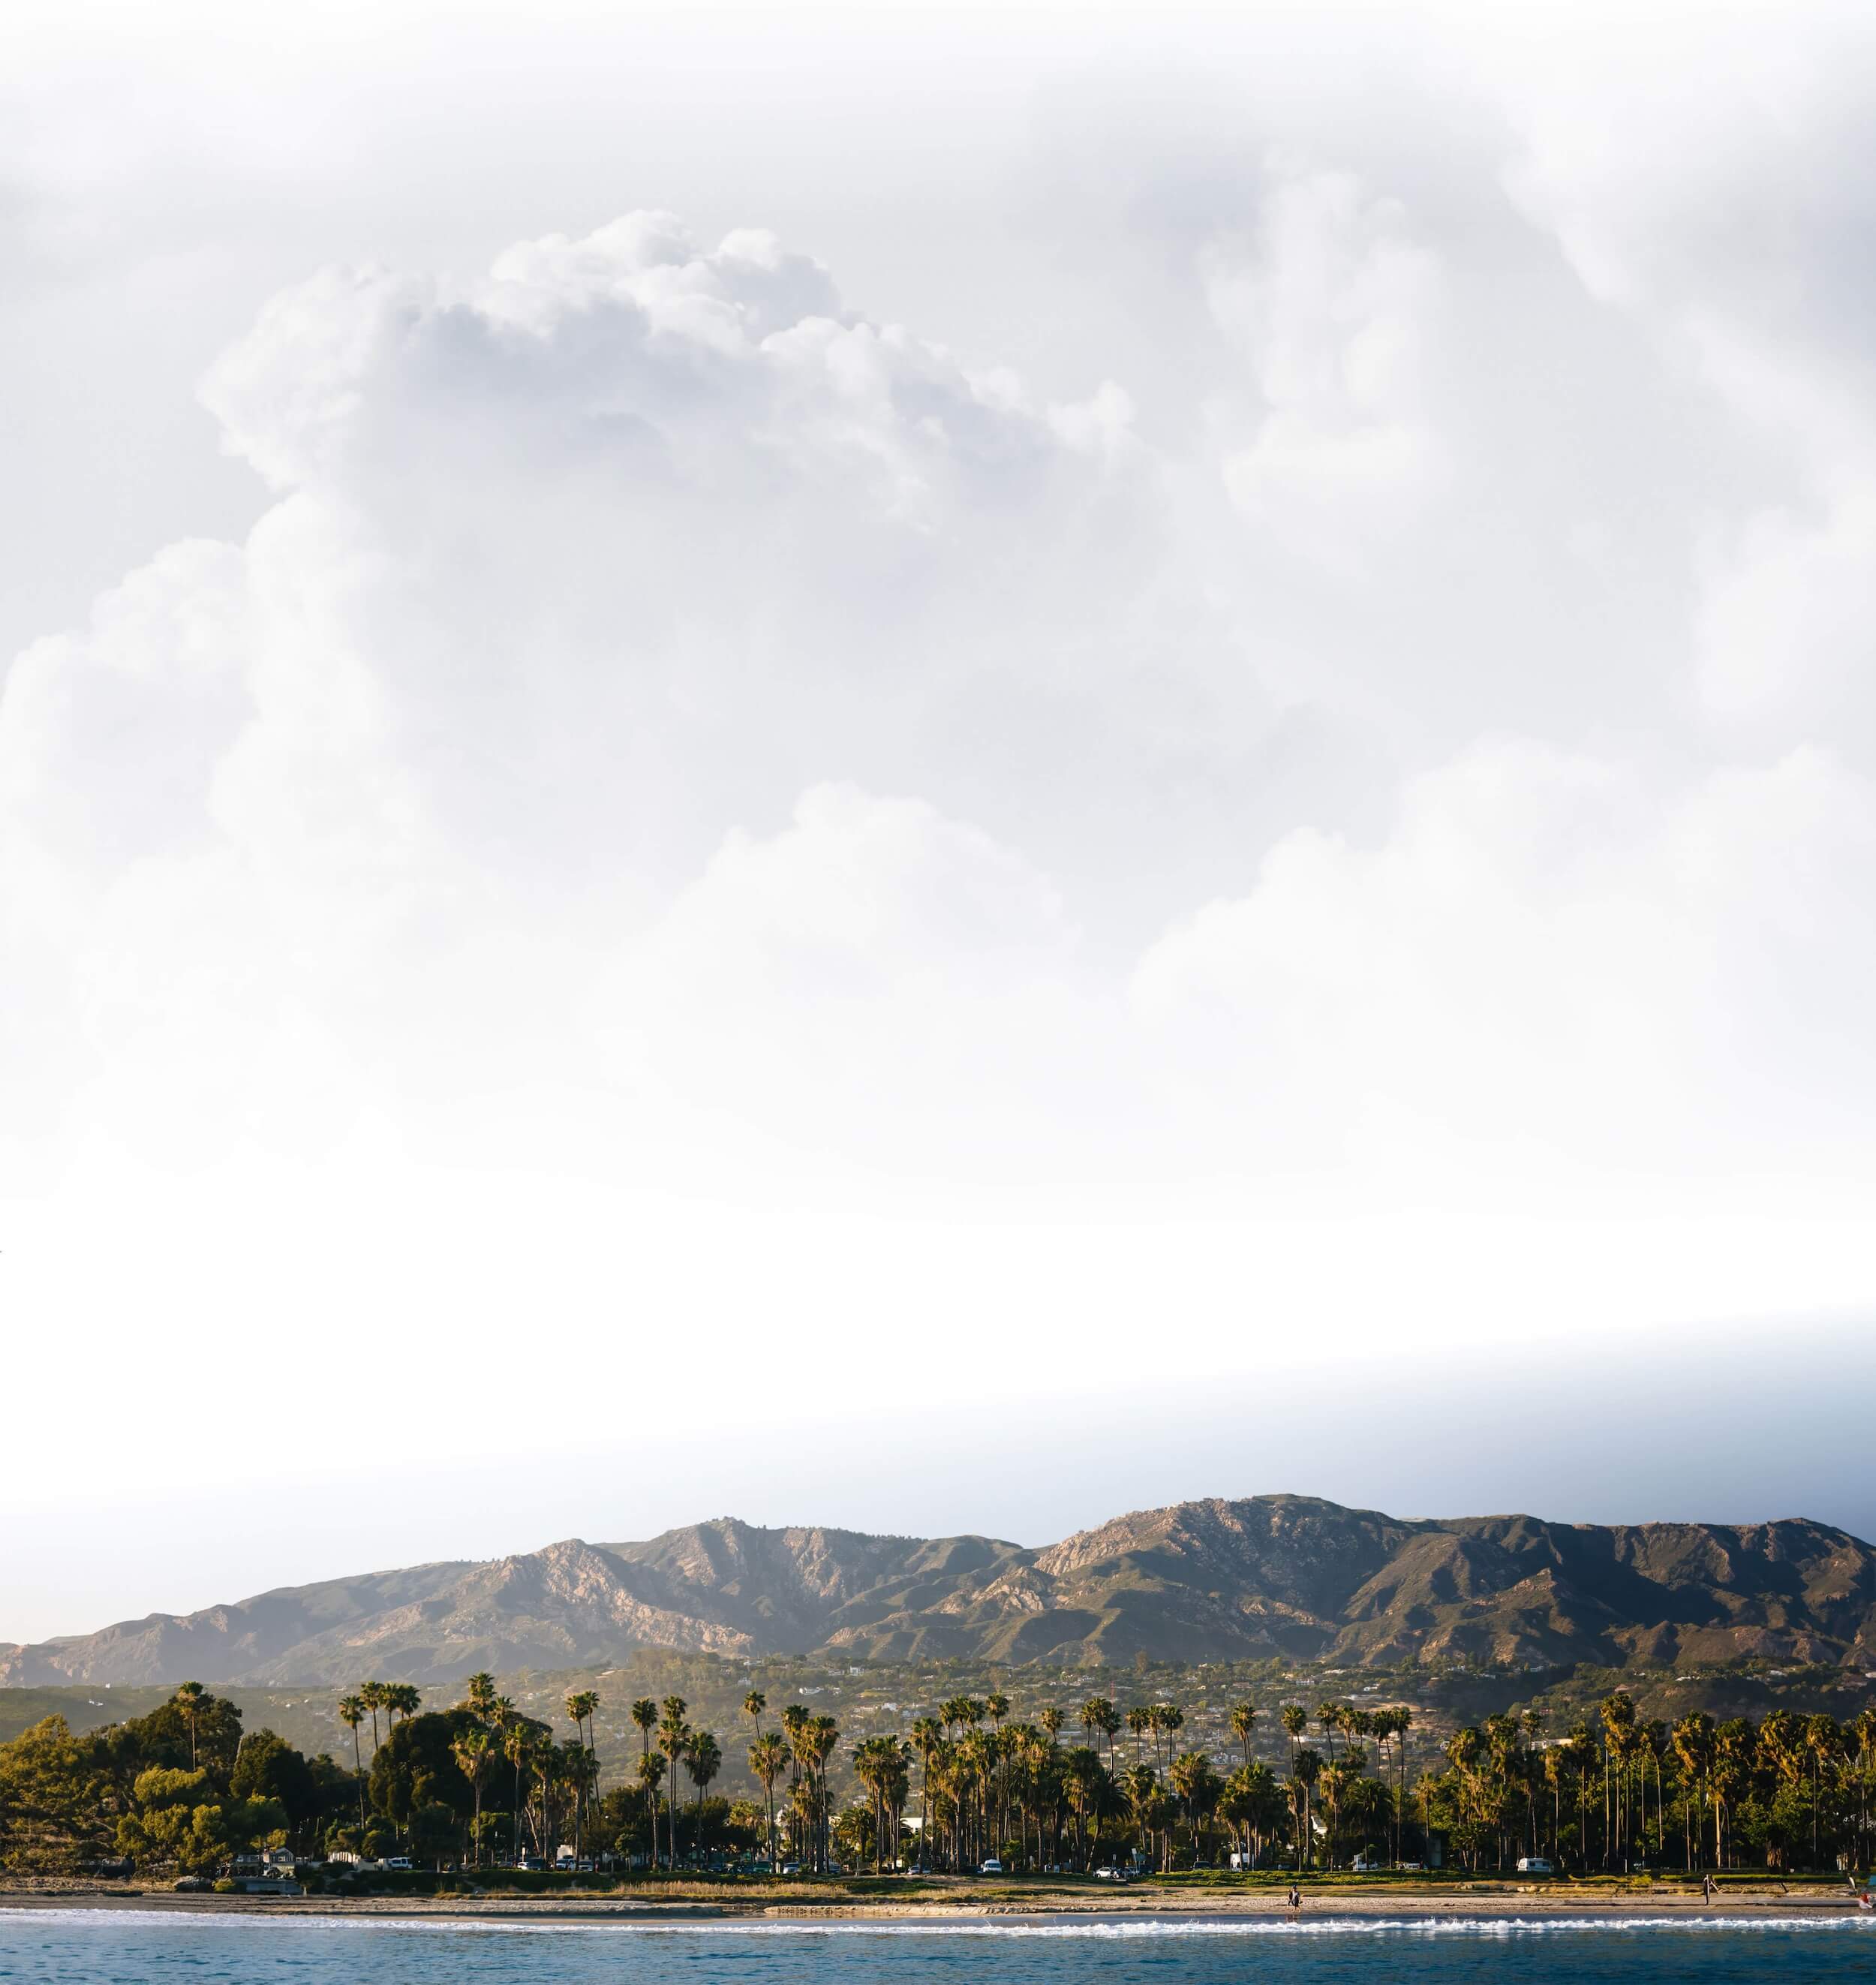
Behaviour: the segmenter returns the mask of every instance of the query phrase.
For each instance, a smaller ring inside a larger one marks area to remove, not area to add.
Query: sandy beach
[[[1290,1915],[1283,1890],[1013,1893],[1006,1898],[967,1891],[951,1899],[926,1896],[904,1900],[724,1896],[714,1899],[592,1896],[571,1898],[502,1896],[294,1897],[188,1894],[75,1882],[42,1881],[0,1887],[0,1910],[81,1909],[211,1916],[255,1915],[385,1920],[669,1924],[762,1922],[1013,1922],[1114,1923],[1159,1920],[1227,1921],[1254,1917],[1281,1919]],[[1586,1893],[1559,1885],[1497,1883],[1314,1893],[1304,1884],[1300,1919],[1431,1920],[1460,1918],[1671,1917],[1718,1921],[1859,1913],[1854,1893],[1847,1886],[1784,1889],[1775,1881],[1704,1899],[1697,1885],[1664,1885]]]

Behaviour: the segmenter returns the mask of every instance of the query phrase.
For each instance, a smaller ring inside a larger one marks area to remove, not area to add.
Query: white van
[[[1545,1876],[1555,1875],[1555,1865],[1547,1858],[1533,1856],[1521,1857],[1517,1862],[1517,1872],[1522,1874]]]

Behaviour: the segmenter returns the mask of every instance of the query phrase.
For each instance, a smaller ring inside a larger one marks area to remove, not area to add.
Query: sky
[[[6,1381],[0,1638],[29,1639],[393,1563],[640,1535],[708,1515],[1046,1540],[1130,1506],[1290,1489],[1418,1515],[1523,1510],[1571,1520],[1814,1516],[1876,1533],[1876,1465],[1860,1419],[1876,1302],[1876,374],[1871,366],[1876,24],[1833,6],[1167,8],[22,5],[0,44],[0,1334]]]

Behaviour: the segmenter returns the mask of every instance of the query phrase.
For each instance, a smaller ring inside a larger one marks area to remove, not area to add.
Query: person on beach
[[[1703,1874],[1703,1900],[1710,1906],[1717,1893],[1717,1885],[1711,1873]]]
[[[1293,1913],[1300,1910],[1302,1900],[1299,1888],[1293,1883],[1288,1890],[1287,1906]]]

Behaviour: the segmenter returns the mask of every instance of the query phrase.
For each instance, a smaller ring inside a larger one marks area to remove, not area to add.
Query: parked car
[[[384,1870],[389,1872],[414,1872],[414,1863],[408,1856],[397,1856],[386,1858],[381,1865]]]
[[[1002,1876],[1005,1871],[1000,1858],[991,1857],[985,1859],[980,1865],[979,1873],[984,1876]]]
[[[175,1891],[180,1893],[203,1893],[211,1890],[213,1884],[208,1878],[200,1876],[185,1876],[177,1879],[174,1884]]]
[[[1094,1872],[1096,1880],[1124,1884],[1131,1878],[1125,1868],[1113,1866],[1103,1866],[1096,1869]]]
[[[1542,1856],[1521,1856],[1516,1863],[1517,1871],[1522,1874],[1545,1876],[1553,1875],[1556,1871],[1552,1862]]]

